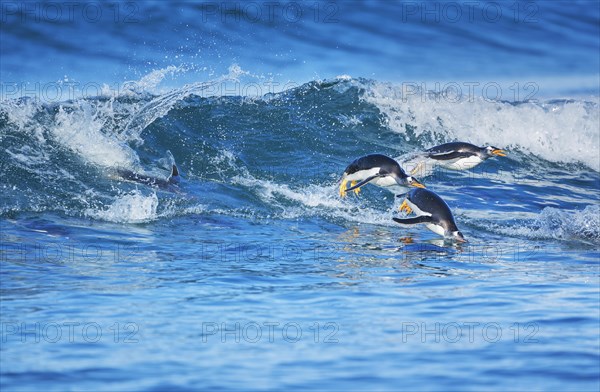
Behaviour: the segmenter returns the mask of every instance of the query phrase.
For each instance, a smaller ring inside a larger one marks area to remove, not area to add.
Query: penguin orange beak
[[[424,185],[418,181],[414,179],[413,179],[409,186],[411,186],[419,188],[426,188],[425,185]]]
[[[492,154],[498,156],[505,157],[507,154],[505,150],[499,149],[494,149],[493,151],[492,149]]]
[[[464,238],[464,236],[459,232],[457,233],[453,233],[453,235],[449,237],[451,239],[459,243],[464,243],[468,242],[468,240]]]

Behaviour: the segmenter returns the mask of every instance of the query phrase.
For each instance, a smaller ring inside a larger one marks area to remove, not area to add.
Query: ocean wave
[[[558,100],[542,102],[510,102],[489,100],[481,97],[445,97],[441,94],[419,89],[407,91],[405,86],[365,80],[363,98],[377,107],[385,116],[385,125],[403,136],[405,141],[415,143],[423,148],[450,141],[466,141],[480,145],[488,144],[508,149],[515,148],[541,157],[551,162],[582,163],[595,170],[600,172],[600,156],[597,149],[589,147],[600,145],[600,112],[598,102],[575,100]]]
[[[495,232],[505,235],[523,237],[533,239],[555,239],[569,241],[575,240],[600,244],[600,206],[596,205],[588,205],[582,210],[565,210],[552,207],[547,207],[542,210],[539,215],[531,219],[519,220],[504,223],[492,224],[486,224],[486,228],[490,228]]]
[[[572,101],[537,103],[514,103],[481,101],[453,103],[402,97],[399,86],[345,76],[330,80],[315,81],[278,93],[252,98],[226,96],[204,97],[209,84],[252,75],[233,65],[227,75],[160,93],[157,89],[162,79],[185,71],[172,66],[150,73],[122,93],[49,105],[29,99],[0,102],[0,137],[3,141],[1,163],[5,175],[3,213],[25,211],[60,211],[67,214],[120,223],[147,222],[190,214],[214,213],[248,217],[264,216],[279,219],[318,217],[344,225],[367,224],[396,227],[392,219],[397,201],[392,194],[369,186],[360,198],[339,199],[336,182],[347,164],[361,154],[378,151],[406,157],[432,144],[457,139],[509,148],[513,152],[507,159],[497,160],[497,167],[511,173],[518,163],[520,178],[535,179],[541,176],[556,189],[555,204],[577,202],[590,196],[589,184],[595,184],[598,167],[597,150],[589,147],[598,144],[598,104],[590,102]],[[566,215],[564,210],[544,209],[539,219],[512,226],[497,226],[499,232],[539,238],[573,238],[597,242],[598,234],[597,209],[587,209],[580,215]],[[174,160],[190,183],[181,185],[182,194],[191,193],[188,198],[155,190],[149,195],[144,185],[122,182],[112,174],[117,167],[155,176],[163,176]],[[454,203],[467,223],[491,205],[479,207],[467,194],[463,204]],[[443,177],[428,178],[425,184],[444,189]],[[572,162],[584,163],[578,168],[580,176],[573,175]],[[514,204],[500,193],[497,200],[504,205]],[[531,202],[526,213],[537,213],[538,205]],[[520,213],[507,212],[515,220]],[[210,182],[209,190],[199,188]],[[513,183],[508,175],[502,181]]]

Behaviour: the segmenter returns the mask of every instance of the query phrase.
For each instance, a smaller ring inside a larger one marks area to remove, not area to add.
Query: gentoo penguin
[[[424,156],[434,160],[436,164],[452,170],[466,170],[476,166],[485,160],[493,156],[506,156],[506,151],[492,146],[479,147],[469,143],[461,142],[452,142],[433,147],[425,151]],[[411,175],[417,173],[421,168],[421,163],[411,171]]]
[[[179,172],[177,167],[173,163],[172,168],[171,175],[166,179],[144,175],[127,169],[117,169],[117,172],[121,179],[139,183],[147,185],[154,186],[164,189],[167,189],[174,185],[179,184],[180,180]]]
[[[395,222],[408,225],[424,223],[428,229],[446,238],[455,240],[461,242],[467,242],[457,227],[451,210],[441,197],[427,189],[413,189],[407,195],[400,208],[401,211],[406,210],[409,214],[414,211],[417,216],[413,218],[392,218]]]
[[[407,175],[397,162],[393,159],[387,156],[379,154],[372,154],[355,159],[345,170],[340,185],[339,192],[341,197],[345,197],[345,193],[353,190],[357,195],[360,191],[360,187],[368,183],[389,189],[397,194],[406,193],[410,187],[424,188],[425,186],[415,179]],[[347,188],[347,181],[351,181],[351,187]]]

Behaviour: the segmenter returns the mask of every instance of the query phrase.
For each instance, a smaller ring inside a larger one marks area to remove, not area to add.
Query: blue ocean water
[[[2,198],[0,205],[0,384],[3,390],[188,390],[192,389],[463,390],[598,390],[600,383],[600,115],[600,7],[598,2],[412,2],[75,2],[1,2],[0,119]],[[469,171],[427,170],[419,179],[447,201],[468,244],[450,244],[423,227],[402,227],[392,222],[401,201],[390,192],[366,185],[359,197],[338,198],[337,189],[342,170],[356,157],[379,151],[409,166],[414,152],[454,139],[505,148],[510,155],[491,159]],[[181,169],[180,185],[163,189],[121,180],[118,168],[167,179],[172,162]]]

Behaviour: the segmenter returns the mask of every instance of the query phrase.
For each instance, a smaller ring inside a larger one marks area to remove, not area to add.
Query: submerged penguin
[[[339,192],[341,197],[345,197],[345,193],[352,190],[358,195],[362,186],[371,183],[375,185],[389,189],[398,194],[406,193],[412,187],[425,188],[425,186],[415,179],[407,175],[397,162],[393,159],[387,156],[380,154],[372,154],[355,159],[345,170],[340,185]],[[349,188],[346,186],[349,180],[351,183]]]
[[[158,187],[162,189],[168,189],[175,185],[178,185],[180,181],[180,177],[179,172],[177,166],[173,164],[172,167],[171,175],[166,179],[144,175],[127,169],[117,169],[117,173],[120,177],[122,179],[143,184]]]
[[[413,218],[392,218],[397,223],[408,225],[424,223],[428,229],[446,238],[455,240],[461,242],[467,242],[463,235],[457,227],[452,213],[450,209],[443,199],[432,191],[425,189],[413,189],[407,194],[405,199],[400,207],[400,211],[406,210],[409,214],[414,211],[417,216]]]
[[[479,147],[469,143],[461,142],[452,142],[433,147],[425,151],[424,156],[434,160],[436,164],[451,170],[468,170],[478,165],[487,159],[494,156],[506,156],[506,151],[492,146],[487,146]],[[411,171],[411,175],[416,173],[421,169],[420,164]]]

